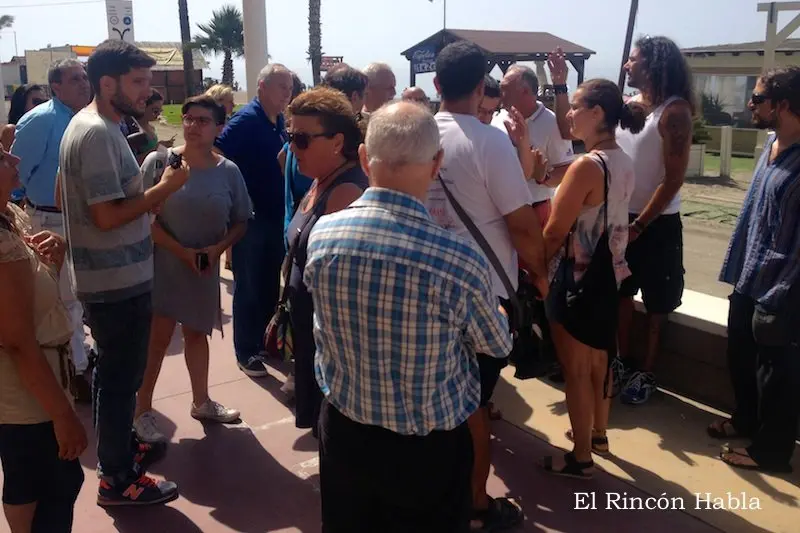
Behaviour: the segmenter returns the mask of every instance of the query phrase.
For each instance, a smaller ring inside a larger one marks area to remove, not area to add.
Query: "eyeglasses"
[[[293,143],[299,150],[305,150],[309,148],[311,141],[317,138],[322,137],[330,138],[332,135],[325,133],[312,134],[303,132],[291,132],[287,133],[290,143]]]
[[[751,95],[750,100],[754,105],[758,105],[762,104],[770,98],[766,95],[766,94],[753,92]]]
[[[190,127],[196,124],[201,127],[205,127],[213,123],[213,119],[206,117],[196,117],[185,115],[182,120],[183,126]]]

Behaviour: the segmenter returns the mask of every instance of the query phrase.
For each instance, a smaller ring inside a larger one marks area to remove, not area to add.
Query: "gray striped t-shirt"
[[[114,302],[138,296],[151,290],[153,274],[152,252],[153,248],[150,229],[150,217],[146,214],[123,226],[107,231],[100,230],[93,222],[90,212],[90,205],[117,201],[143,194],[143,184],[139,166],[119,126],[90,108],[85,108],[73,117],[62,139],[60,150],[60,168],[62,188],[62,201],[68,239],[75,271],[78,299],[91,303]]]

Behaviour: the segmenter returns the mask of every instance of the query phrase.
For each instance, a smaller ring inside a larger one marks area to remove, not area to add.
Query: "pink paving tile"
[[[86,479],[75,510],[75,533],[166,533],[289,532],[316,533],[320,531],[320,510],[316,442],[308,431],[296,430],[291,410],[284,403],[279,389],[284,374],[271,368],[272,377],[256,381],[246,377],[235,366],[230,318],[226,313],[224,340],[217,332],[211,341],[211,394],[214,399],[242,411],[242,424],[225,426],[200,424],[189,416],[191,397],[179,330],[166,358],[156,391],[154,404],[162,429],[172,439],[167,458],[150,469],[154,475],[176,481],[180,484],[181,498],[167,506],[106,511],[96,506],[96,458],[93,447],[82,456]],[[543,441],[504,422],[495,423],[495,461],[489,491],[495,496],[510,494],[520,498],[528,517],[520,532],[554,531],[600,533],[606,532],[695,533],[717,531],[701,521],[678,511],[574,511],[575,491],[614,492],[647,496],[636,488],[602,472],[591,483],[554,478],[537,468],[536,459],[555,450]],[[223,306],[228,314],[231,306],[227,282],[223,282]],[[90,428],[89,409],[81,406],[80,415]],[[1,520],[0,533],[8,533],[6,522]],[[672,496],[687,496],[677,486]],[[740,532],[750,531],[743,522]]]

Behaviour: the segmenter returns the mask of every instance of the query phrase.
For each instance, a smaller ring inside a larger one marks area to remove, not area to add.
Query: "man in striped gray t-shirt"
[[[152,243],[150,232],[150,213],[186,182],[189,171],[184,162],[177,168],[168,168],[159,183],[145,192],[137,162],[119,126],[124,116],[141,114],[150,95],[151,68],[156,61],[128,42],[108,40],[98,46],[88,61],[88,75],[95,94],[93,102],[73,117],[62,139],[60,150],[60,195],[77,283],[77,294],[82,303],[98,350],[98,360],[93,379],[94,420],[98,437],[97,451],[100,474],[98,505],[141,505],[161,503],[178,498],[177,485],[166,481],[157,482],[146,477],[143,471],[163,450],[132,442],[131,435],[136,393],[141,384],[146,364],[151,323]]]

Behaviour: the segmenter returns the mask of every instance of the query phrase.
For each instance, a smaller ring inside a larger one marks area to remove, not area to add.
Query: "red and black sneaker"
[[[148,470],[150,466],[161,460],[165,457],[167,447],[166,443],[147,443],[134,438],[134,445],[135,449],[134,462],[141,467],[142,471]]]
[[[118,483],[113,485],[104,479],[100,480],[97,503],[101,507],[122,506],[142,506],[160,504],[172,501],[178,498],[178,489],[175,483],[167,481],[158,481],[143,474],[136,481]]]

